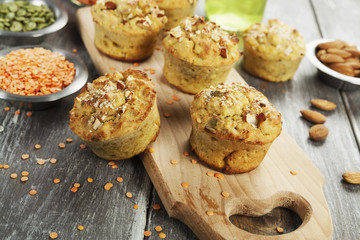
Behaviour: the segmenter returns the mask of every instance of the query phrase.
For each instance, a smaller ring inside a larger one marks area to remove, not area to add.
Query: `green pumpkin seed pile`
[[[0,30],[16,32],[23,32],[39,30],[44,28],[50,25],[55,22],[55,15],[47,6],[43,5],[39,6],[33,5],[26,1],[16,1],[10,2],[0,3]]]

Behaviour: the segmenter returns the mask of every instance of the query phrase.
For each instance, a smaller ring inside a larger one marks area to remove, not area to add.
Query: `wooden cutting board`
[[[202,239],[332,239],[332,222],[330,213],[322,189],[326,180],[322,175],[287,133],[283,130],[281,134],[273,144],[261,165],[251,173],[232,175],[227,175],[222,179],[207,176],[207,172],[216,172],[199,163],[194,165],[190,159],[196,159],[189,146],[189,137],[191,130],[191,121],[189,109],[193,96],[183,93],[168,85],[162,74],[163,60],[163,49],[156,50],[151,58],[136,67],[132,64],[113,60],[98,52],[93,43],[94,39],[94,27],[89,7],[78,9],[77,16],[80,33],[87,49],[99,73],[104,74],[117,70],[122,71],[131,68],[143,70],[149,68],[155,69],[155,74],[148,73],[156,85],[158,96],[158,105],[161,118],[161,129],[158,138],[150,147],[154,149],[153,153],[146,151],[141,156],[144,165],[169,215],[180,220],[189,226],[198,237]],[[238,228],[229,221],[230,216],[236,214],[251,216],[262,216],[277,207],[284,207],[295,211],[303,221],[300,227],[291,233],[275,236],[265,236],[253,234]],[[244,81],[233,68],[227,81]],[[231,195],[226,198],[220,194],[225,191]],[[183,182],[189,183],[188,189],[181,186]],[[164,118],[163,113],[170,113],[172,117]],[[298,175],[292,175],[289,170],[296,170]],[[214,212],[212,216],[206,215],[207,210]],[[170,160],[178,160],[176,165],[171,164]],[[185,156],[183,152],[189,152],[191,156]],[[176,96],[179,100],[175,101],[172,96]],[[167,104],[170,99],[173,103]]]

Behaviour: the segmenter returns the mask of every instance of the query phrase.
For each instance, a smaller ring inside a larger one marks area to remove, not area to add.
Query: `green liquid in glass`
[[[241,40],[241,33],[247,28],[254,23],[261,22],[263,15],[264,9],[266,4],[266,0],[206,0],[205,6],[206,12],[206,16],[208,20],[215,22],[219,25],[224,29],[231,32],[235,32]],[[239,45],[242,47],[242,43],[240,41]]]

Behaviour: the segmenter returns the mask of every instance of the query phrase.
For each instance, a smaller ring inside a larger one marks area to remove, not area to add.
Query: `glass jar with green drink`
[[[206,0],[205,4],[206,16],[208,20],[215,22],[219,25],[224,29],[228,31],[233,32],[237,34],[240,40],[239,45],[242,49],[242,40],[241,35],[244,30],[254,23],[261,22],[266,4],[266,0]]]

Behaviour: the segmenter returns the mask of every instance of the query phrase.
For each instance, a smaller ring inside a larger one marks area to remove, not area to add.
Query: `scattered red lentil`
[[[61,180],[58,178],[56,178],[52,181],[56,184],[59,183]]]
[[[45,163],[45,160],[41,159],[40,158],[37,162],[37,164],[42,165],[46,164]]]
[[[45,95],[60,91],[67,86],[70,85],[74,78],[75,74],[75,69],[74,64],[69,62],[62,55],[43,48],[35,48],[21,49],[11,52],[4,57],[0,59],[0,86],[3,90],[14,94],[31,96],[38,95]]]
[[[166,234],[161,232],[160,234],[159,232],[159,237],[162,239],[166,238]]]
[[[112,67],[108,68],[111,70],[109,71],[116,71],[116,68]]]
[[[27,171],[22,171],[21,174],[23,176],[29,176],[29,172]]]
[[[182,153],[186,156],[189,156],[190,155],[189,152],[185,151]]]
[[[214,176],[214,173],[212,172],[207,172],[207,176],[212,177]]]
[[[138,62],[134,62],[133,65],[133,66],[138,67],[140,64]]]
[[[3,165],[3,169],[9,169],[9,165]]]
[[[40,144],[36,144],[34,147],[36,148],[34,149],[40,149],[41,147],[41,145]]]
[[[58,147],[59,145],[59,148],[64,149],[65,148],[65,144],[63,143],[59,143]]]
[[[14,179],[17,178],[18,175],[15,173],[11,173],[10,176],[10,178]]]
[[[78,50],[74,48],[75,49],[72,49],[73,54],[74,53],[77,53]]]
[[[172,96],[172,97],[174,101],[179,101],[180,99],[175,95]]]
[[[8,107],[4,107],[4,111],[9,111],[11,109]]]
[[[88,178],[87,180],[90,184],[91,182],[92,184],[93,180],[92,178]]]
[[[21,179],[19,179],[23,182],[24,182],[28,181],[28,177],[21,177]]]
[[[191,159],[191,163],[193,164],[197,164],[199,162],[197,160],[193,159]]]
[[[29,191],[29,194],[32,195],[36,195],[37,193],[37,191],[33,189]]]
[[[162,227],[161,226],[157,226],[156,225],[155,230],[158,232],[162,231]]]
[[[79,188],[80,186],[80,184],[78,183],[74,183],[74,187]]]
[[[78,188],[77,187],[73,187],[69,190],[73,192],[74,192],[74,193],[78,191]]]
[[[114,166],[110,166],[113,168],[118,168],[118,165],[112,165]]]
[[[150,74],[155,74],[156,72],[156,70],[154,69],[150,69]]]
[[[31,117],[33,113],[31,112],[26,112],[26,116],[30,117],[30,115]]]
[[[0,169],[4,168],[3,167],[2,163],[1,165],[0,163]]]
[[[161,47],[160,46],[156,46],[156,50],[161,50]]]
[[[149,152],[152,153],[156,152],[155,151],[155,149],[153,148],[149,148]]]
[[[214,212],[212,211],[206,211],[206,214],[209,216],[213,216],[214,214]]]
[[[224,191],[221,193],[222,196],[226,198],[230,196],[230,194],[228,192]]]
[[[153,207],[154,210],[160,210],[161,208],[159,204],[154,204]]]
[[[115,162],[114,161],[111,161],[107,164],[111,166],[115,165]]]
[[[136,211],[139,207],[139,205],[135,204],[133,207],[133,209],[136,209]]]
[[[111,183],[106,183],[104,187],[105,190],[108,191],[113,187],[113,184]]]
[[[296,170],[292,170],[289,172],[293,175],[297,175],[297,171]]]
[[[86,147],[86,145],[82,144],[80,144],[80,148],[85,149]]]
[[[181,183],[181,186],[184,188],[188,188],[189,186],[190,185],[186,182],[182,182],[184,183]]]
[[[20,110],[17,110],[13,113],[16,115],[20,115]]]
[[[147,237],[151,236],[151,231],[144,231],[144,236]]]
[[[166,112],[162,115],[167,118],[171,117],[171,113],[167,112]]]
[[[178,161],[176,160],[172,160],[169,162],[173,165],[177,165],[178,163]]]
[[[80,231],[81,231],[85,228],[81,225],[80,225],[76,227],[78,228],[77,229]]]
[[[224,177],[224,175],[220,173],[215,173],[214,176],[215,177],[219,179],[223,179]]]
[[[173,103],[173,101],[169,100],[166,102],[168,105],[172,105]]]
[[[73,141],[73,139],[71,138],[67,138],[66,141],[68,143],[72,143]]]
[[[279,226],[276,228],[277,232],[282,233],[284,232],[284,229],[281,227]]]
[[[55,232],[51,232],[49,235],[50,238],[52,239],[56,239],[58,236],[59,235]]]
[[[29,158],[29,154],[24,154],[20,157],[24,160],[25,160]]]
[[[116,181],[121,183],[122,181],[123,183],[123,178],[122,177],[118,177],[117,176]]]
[[[50,163],[54,164],[58,161],[54,158],[51,158],[50,161]]]
[[[133,197],[132,193],[128,192],[126,193],[126,197],[131,198]]]

